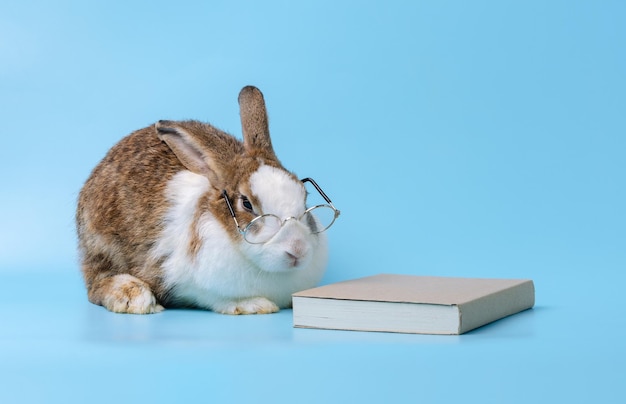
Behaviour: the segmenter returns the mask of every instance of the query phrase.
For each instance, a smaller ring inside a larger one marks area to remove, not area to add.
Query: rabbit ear
[[[211,138],[211,133],[206,133],[207,129],[215,131],[213,127],[205,128],[198,122],[177,122],[160,120],[155,126],[159,138],[166,143],[168,147],[172,150],[178,159],[188,170],[206,177],[210,180],[211,184],[218,186],[223,170],[223,161],[229,157],[224,156],[227,147],[221,147],[217,144],[211,144],[211,140],[220,140]]]
[[[260,152],[269,153],[270,157],[275,157],[274,151],[272,145],[269,132],[268,119],[263,95],[258,88],[251,86],[246,86],[241,91],[238,98],[240,108],[240,112],[245,150],[248,152]]]

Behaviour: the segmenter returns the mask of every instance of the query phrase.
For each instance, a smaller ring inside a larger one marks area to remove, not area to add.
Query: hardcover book
[[[458,335],[505,317],[533,307],[535,302],[535,291],[533,280],[434,277],[407,275],[382,274],[340,282],[303,291],[293,294],[293,327],[365,331]]]

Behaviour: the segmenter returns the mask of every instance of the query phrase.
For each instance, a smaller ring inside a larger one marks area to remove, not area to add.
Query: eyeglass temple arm
[[[322,196],[325,200],[328,203],[332,206],[333,206],[331,201],[330,199],[324,192],[316,182],[311,178],[307,178],[309,177],[302,179],[301,182],[310,182]]]
[[[237,227],[238,229],[239,227],[239,226],[235,213],[231,204],[229,200],[228,194],[227,194],[226,190],[223,190],[222,195],[226,202],[227,206],[234,221]]]

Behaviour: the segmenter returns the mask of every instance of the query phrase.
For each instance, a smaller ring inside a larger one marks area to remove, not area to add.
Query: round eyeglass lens
[[[333,223],[335,219],[335,210],[327,205],[318,205],[307,210],[300,220],[310,228],[312,233],[320,233],[324,231],[330,227]]]
[[[270,240],[280,229],[282,223],[280,219],[276,216],[268,214],[266,215],[260,216],[252,220],[244,230],[244,237],[248,242],[253,244],[264,243]]]

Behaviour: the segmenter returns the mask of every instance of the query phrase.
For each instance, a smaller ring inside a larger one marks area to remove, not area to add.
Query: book
[[[402,333],[458,335],[505,317],[533,307],[535,302],[535,288],[532,280],[518,279],[492,279],[437,277],[389,274],[381,274],[332,284],[293,293],[293,327],[364,331],[396,332]]]

